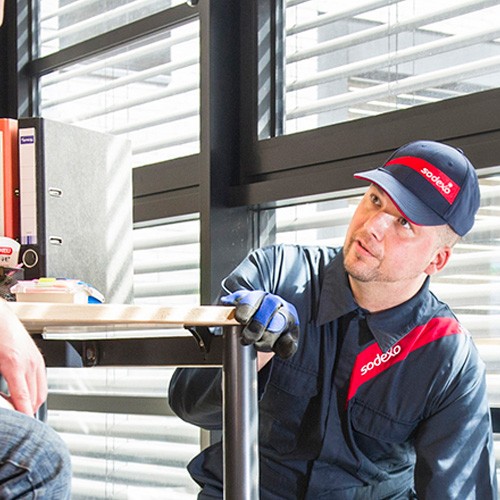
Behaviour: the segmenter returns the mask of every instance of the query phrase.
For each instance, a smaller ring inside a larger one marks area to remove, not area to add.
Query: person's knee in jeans
[[[70,494],[71,477],[72,473],[71,468],[71,459],[69,451],[66,445],[60,436],[49,426],[40,422],[43,427],[43,432],[41,436],[43,448],[45,452],[45,457],[40,459],[44,462],[44,466],[45,471],[44,478],[46,482],[44,488],[47,492],[53,492],[52,498],[70,498]],[[57,492],[61,496],[54,496]]]
[[[71,460],[67,446],[58,434],[46,424],[42,422],[15,411],[0,409],[0,498],[50,498],[56,500],[65,500],[70,498],[71,482]]]

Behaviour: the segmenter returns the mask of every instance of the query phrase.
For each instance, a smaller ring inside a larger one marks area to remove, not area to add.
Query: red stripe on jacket
[[[358,354],[353,369],[351,376],[347,400],[349,401],[356,393],[360,386],[378,375],[392,366],[404,360],[412,352],[430,343],[447,336],[465,332],[455,318],[433,318],[426,324],[417,327],[412,330],[393,346],[387,352],[383,353],[377,343],[372,344]]]

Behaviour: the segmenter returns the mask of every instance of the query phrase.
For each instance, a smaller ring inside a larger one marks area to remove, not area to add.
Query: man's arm
[[[222,429],[222,373],[221,369],[199,368],[178,368],[174,373],[169,386],[169,403],[173,411],[183,420],[206,429],[213,430]],[[267,292],[273,291],[272,284],[272,278],[274,270],[275,248],[271,248],[253,251],[222,283],[222,295],[225,296],[239,290],[261,290]],[[269,364],[274,352],[258,352],[259,383],[267,379]],[[264,371],[264,366],[268,366]]]
[[[177,368],[173,375],[169,387],[169,405],[177,416],[190,423],[208,430],[222,430],[222,370],[218,368]]]
[[[0,300],[0,372],[6,381],[10,392],[9,400],[17,411],[33,416],[47,398],[47,384],[45,364],[43,358],[34,341],[19,320],[8,306],[7,302]]]
[[[458,499],[497,500],[496,475],[490,415],[487,400],[484,373],[480,373],[478,367],[472,367],[460,375],[460,379],[440,404],[440,409],[421,424],[418,430],[415,441],[417,456],[415,475],[415,485],[419,499]]]

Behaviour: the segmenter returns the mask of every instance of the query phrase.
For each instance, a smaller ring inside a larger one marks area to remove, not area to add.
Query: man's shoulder
[[[422,333],[420,340],[423,348],[428,345],[430,349],[423,349],[422,353],[425,357],[428,354],[435,358],[441,366],[445,365],[450,367],[450,374],[453,370],[452,367],[461,372],[466,366],[470,368],[474,366],[477,370],[482,371],[484,367],[471,333],[467,329],[444,303],[444,307],[440,308],[437,314],[433,317],[423,326]]]

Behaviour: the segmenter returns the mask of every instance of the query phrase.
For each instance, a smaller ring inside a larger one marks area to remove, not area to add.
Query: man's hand
[[[232,305],[236,307],[235,316],[238,321],[245,326],[242,333],[242,344],[254,344],[257,350],[265,352],[274,352],[283,358],[289,358],[296,352],[298,343],[299,329],[298,315],[295,307],[278,296],[262,291],[255,291],[241,290],[221,298],[221,302],[227,305]]]
[[[45,365],[43,358],[35,343],[19,320],[9,308],[5,301],[0,301],[0,373],[6,380],[10,395],[8,399],[17,411],[33,416],[46,399],[47,395],[47,383]]]

